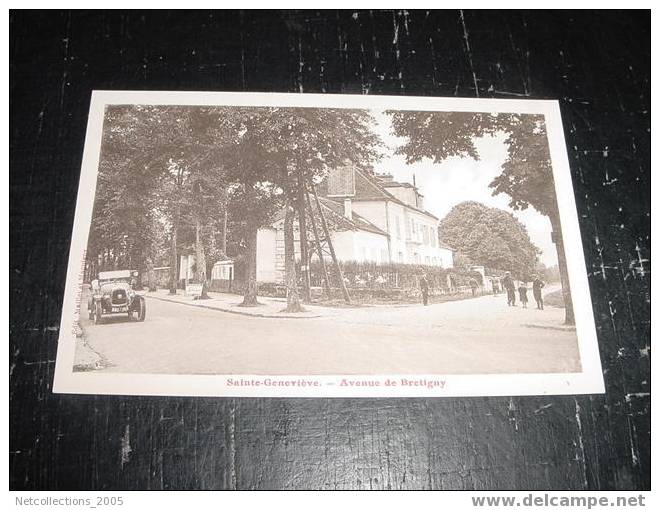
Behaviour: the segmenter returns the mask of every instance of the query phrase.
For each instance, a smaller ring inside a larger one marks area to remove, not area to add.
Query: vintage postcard
[[[558,103],[551,101],[296,94],[95,91],[92,96],[71,247],[53,391],[90,394],[316,397],[424,397],[603,393],[604,387],[586,270]]]

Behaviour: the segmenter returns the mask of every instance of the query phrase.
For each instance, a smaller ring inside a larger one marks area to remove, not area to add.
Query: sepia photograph
[[[96,92],[92,102],[74,230],[63,318],[57,366],[55,391],[96,393],[181,394],[201,394],[186,384],[211,384],[202,394],[316,396],[437,396],[463,394],[598,392],[603,383],[560,118],[555,102],[265,94]],[[160,388],[161,376],[182,376]]]

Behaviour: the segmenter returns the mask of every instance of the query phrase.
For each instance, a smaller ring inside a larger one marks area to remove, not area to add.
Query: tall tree
[[[162,229],[158,228],[158,215],[157,211],[159,171],[147,148],[151,141],[141,139],[142,114],[140,107],[112,106],[107,108],[105,116],[96,194],[87,252],[90,271],[94,273],[100,269],[127,268],[145,270],[147,261],[157,245],[162,243]]]
[[[240,306],[249,307],[258,306],[257,271],[257,238],[259,228],[268,225],[276,211],[282,207],[281,192],[270,183],[265,182],[255,183],[249,183],[243,182],[231,187],[229,191],[229,199],[228,208],[231,228],[229,230],[236,244],[239,245],[245,262],[245,285],[243,301]]]
[[[515,210],[527,209],[530,205],[549,218],[553,229],[553,240],[556,246],[565,305],[565,323],[574,325],[574,315],[557,203],[544,118],[540,115],[522,114],[500,114],[465,112],[434,112],[390,111],[394,134],[406,140],[397,153],[405,155],[407,162],[412,163],[428,157],[438,164],[450,157],[468,157],[478,160],[480,156],[474,142],[477,138],[498,133],[504,133],[508,154],[502,173],[490,184],[494,194],[504,193],[510,197],[510,206]]]
[[[529,280],[535,269],[540,251],[531,241],[524,225],[517,220],[511,213],[476,202],[468,201],[457,205],[440,221],[439,228],[440,237],[457,251],[459,256],[464,256],[471,264],[482,265],[493,269],[510,270],[517,277]]]
[[[304,190],[298,189],[302,182],[299,172],[304,171],[305,178],[318,182],[327,175],[328,169],[342,165],[349,161],[355,166],[365,168],[379,158],[380,139],[372,129],[374,121],[370,114],[364,110],[317,108],[259,108],[259,122],[252,125],[245,135],[253,146],[259,146],[261,152],[267,155],[269,164],[274,171],[269,172],[269,178],[282,189],[288,211],[304,208]],[[294,264],[287,264],[285,268],[285,280],[287,287],[287,311],[296,312],[301,310]],[[294,221],[286,221],[284,237],[294,239]],[[294,258],[292,243],[285,243],[285,261]]]

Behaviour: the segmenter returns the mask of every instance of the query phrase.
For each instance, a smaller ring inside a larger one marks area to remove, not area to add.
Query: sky
[[[491,207],[496,207],[512,213],[526,228],[533,243],[542,251],[539,260],[547,266],[557,265],[556,251],[551,239],[551,226],[548,218],[531,207],[524,211],[515,211],[508,206],[509,197],[503,193],[493,197],[489,184],[502,170],[501,166],[506,159],[506,147],[503,136],[486,137],[475,140],[475,145],[482,160],[476,161],[470,158],[451,157],[437,165],[428,159],[410,165],[406,164],[404,156],[394,156],[394,150],[406,140],[391,135],[389,118],[383,111],[370,111],[377,122],[374,130],[387,146],[383,159],[373,166],[376,173],[391,173],[396,181],[412,183],[414,174],[417,187],[424,197],[424,208],[441,219],[457,204],[468,200],[480,202]]]

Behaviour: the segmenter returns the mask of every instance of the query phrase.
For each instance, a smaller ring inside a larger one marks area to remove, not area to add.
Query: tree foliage
[[[398,149],[398,153],[406,156],[407,163],[413,163],[427,157],[438,163],[455,156],[480,159],[474,141],[480,137],[503,133],[507,147],[507,158],[502,167],[502,172],[490,184],[494,194],[504,193],[510,198],[509,206],[517,211],[531,206],[549,218],[554,232],[566,311],[566,324],[574,324],[571,294],[553,177],[545,123],[542,115],[506,113],[444,112],[390,111],[394,134],[405,139],[405,143]]]
[[[474,142],[481,137],[504,133],[507,150],[507,158],[501,174],[494,179],[490,186],[495,194],[504,193],[510,197],[510,206],[515,210],[525,209],[531,205],[542,214],[549,215],[556,211],[555,191],[544,120],[542,115],[503,113],[447,112],[428,112],[392,111],[391,115],[393,131],[396,135],[405,138],[406,142],[396,152],[405,156],[407,163],[414,163],[428,157],[437,164],[451,157],[469,157],[475,160],[481,159]]]
[[[300,205],[300,171],[309,181],[320,182],[331,168],[349,160],[357,166],[368,166],[378,157],[379,138],[369,129],[373,120],[367,112],[359,110],[303,108],[127,105],[108,107],[106,111],[96,199],[88,250],[99,268],[135,267],[153,275],[153,261],[170,265],[170,292],[176,293],[178,255],[184,251],[196,253],[195,280],[205,283],[213,262],[227,254],[218,249],[217,235],[229,237],[237,251],[234,255],[249,261],[245,304],[256,305],[256,237],[258,229],[269,224],[275,211],[284,206],[295,209]],[[287,282],[297,282],[295,275],[287,275]],[[227,236],[226,222],[235,230]],[[288,272],[296,270],[290,263]]]
[[[517,220],[512,214],[497,208],[492,208],[478,202],[468,201],[456,205],[441,221],[439,227],[439,236],[459,252],[459,256],[465,257],[471,264],[485,266],[490,268],[510,271],[520,278],[529,279],[534,272],[540,251],[531,241],[524,225]]]

